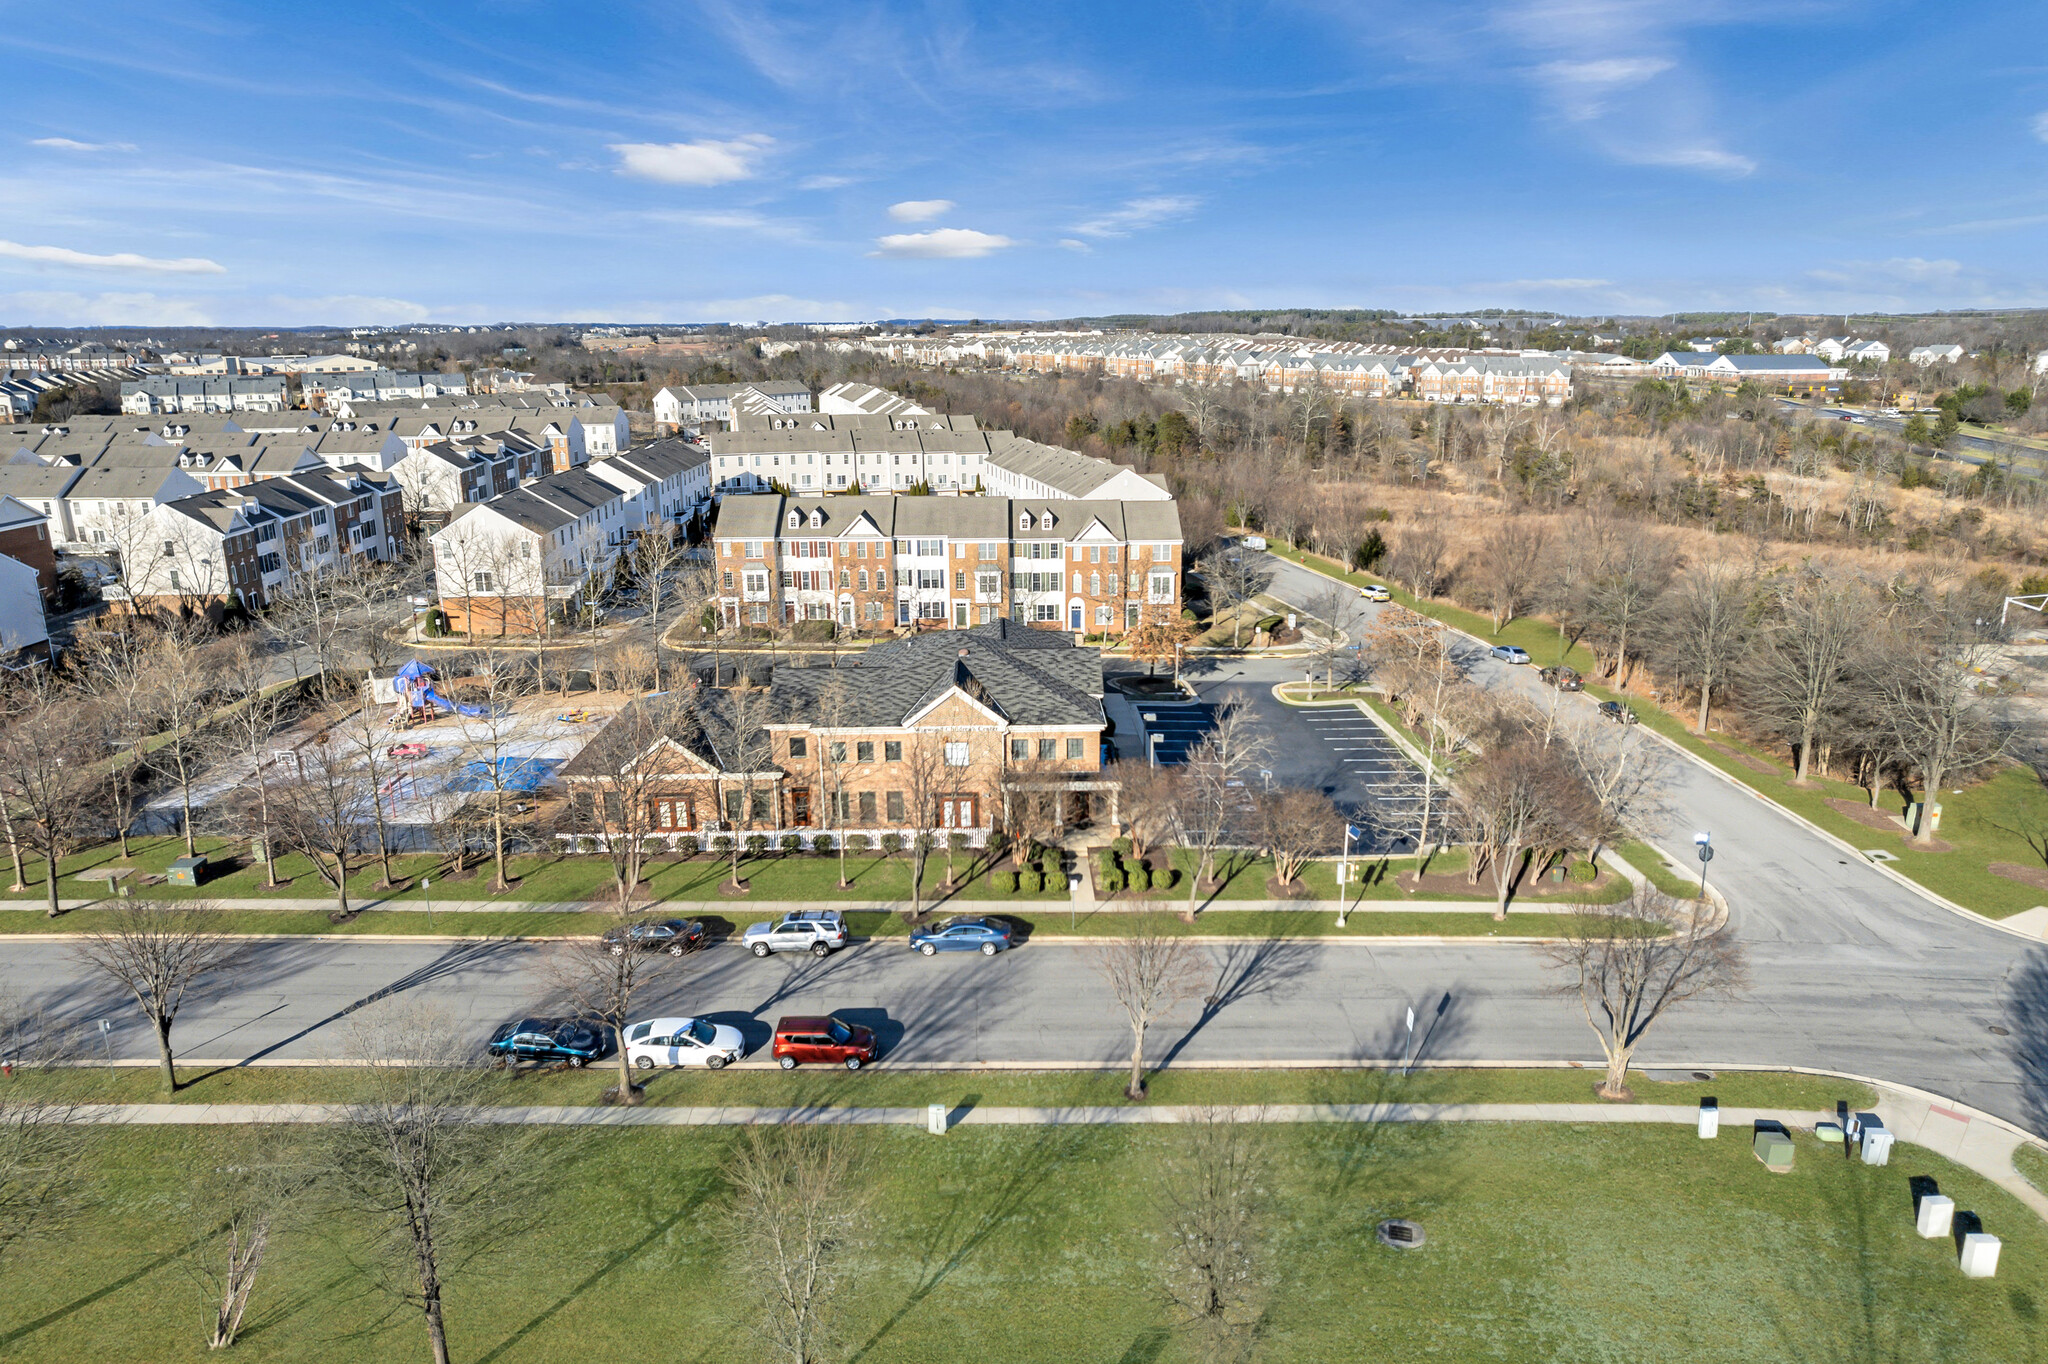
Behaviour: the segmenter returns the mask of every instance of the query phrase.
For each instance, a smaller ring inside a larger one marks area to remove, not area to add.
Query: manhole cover
[[[1988,1029],[1990,1034],[1998,1036],[2009,1036],[2009,1030],[2003,1026],[1991,1025]]]
[[[1697,1081],[1712,1081],[1715,1077],[1712,1072],[1696,1070],[1691,1073],[1693,1079]]]
[[[1393,1219],[1381,1222],[1377,1229],[1377,1238],[1382,1245],[1401,1250],[1410,1250],[1420,1248],[1425,1244],[1426,1237],[1423,1228],[1418,1224],[1405,1219]]]

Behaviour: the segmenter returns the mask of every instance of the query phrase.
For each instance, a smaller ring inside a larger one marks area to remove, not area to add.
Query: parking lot
[[[1269,685],[1247,682],[1197,684],[1202,701],[1184,704],[1139,704],[1147,743],[1157,736],[1156,757],[1161,764],[1179,764],[1213,724],[1217,708],[1235,701],[1247,708],[1267,743],[1267,755],[1246,783],[1252,790],[1290,786],[1322,791],[1364,835],[1363,842],[1354,841],[1354,852],[1400,852],[1413,850],[1422,803],[1422,779],[1419,770],[1370,718],[1351,705],[1306,709],[1284,705],[1274,698]]]

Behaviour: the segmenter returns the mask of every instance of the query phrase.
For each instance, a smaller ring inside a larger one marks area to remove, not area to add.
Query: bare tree
[[[229,967],[240,956],[240,946],[221,932],[216,907],[200,901],[178,903],[136,901],[110,907],[106,926],[89,931],[75,949],[80,962],[130,994],[153,1027],[158,1045],[161,1089],[174,1094],[178,1088],[171,1041],[173,1027],[189,993],[205,979]]]
[[[1254,601],[1271,584],[1272,572],[1263,555],[1244,546],[1241,540],[1229,546],[1215,550],[1199,561],[1199,569],[1213,612],[1232,612],[1234,648],[1242,644],[1242,614],[1240,608]]]
[[[1313,662],[1324,667],[1326,674],[1326,687],[1334,689],[1337,664],[1350,652],[1341,623],[1355,600],[1355,593],[1348,587],[1333,583],[1314,593],[1304,605],[1306,614],[1324,626],[1323,632],[1309,634],[1308,640],[1309,652]]]
[[[488,648],[482,658],[480,705],[472,705],[473,714],[458,710],[453,718],[464,736],[466,751],[477,756],[465,765],[460,785],[476,793],[479,819],[488,820],[492,843],[493,867],[492,892],[503,893],[512,889],[508,869],[509,826],[516,796],[532,784],[531,762],[536,736],[530,718],[515,707],[521,691],[509,666]]]
[[[1490,873],[1496,897],[1495,920],[1505,919],[1508,901],[1520,875],[1525,852],[1556,851],[1581,838],[1598,808],[1582,778],[1551,749],[1527,739],[1493,748],[1464,773],[1457,796],[1458,809],[1477,847],[1471,874],[1475,879],[1482,863]]]
[[[66,692],[45,694],[0,731],[0,800],[6,803],[10,839],[30,842],[45,860],[47,917],[55,918],[60,914],[59,885],[61,859],[79,842],[88,825],[87,795],[99,785],[88,755],[96,751],[97,728],[91,710]]]
[[[577,758],[578,790],[592,798],[592,815],[612,865],[617,903],[623,913],[639,893],[650,846],[661,830],[659,801],[683,770],[675,760],[673,743],[695,744],[701,717],[690,692],[675,692],[639,698],[616,714]]]
[[[852,818],[852,795],[848,785],[870,766],[859,761],[859,749],[852,746],[859,741],[842,737],[855,727],[856,703],[851,686],[844,675],[836,669],[819,692],[816,716],[819,773],[822,792],[829,805],[839,865],[839,887],[849,887],[846,865],[846,828]]]
[[[743,831],[752,829],[757,818],[773,818],[775,797],[772,737],[765,726],[771,717],[771,702],[767,690],[747,685],[743,674],[741,684],[720,694],[724,723],[721,727],[722,786],[726,808],[723,813],[730,835],[730,887],[737,892],[745,887],[740,877],[740,862],[743,851]]]
[[[363,776],[348,743],[331,726],[280,760],[270,785],[272,813],[280,840],[306,855],[318,873],[335,891],[335,916],[344,920],[350,913],[348,890],[349,858],[358,846],[376,791],[366,791]]]
[[[1489,603],[1493,634],[1497,635],[1542,595],[1542,579],[1549,553],[1549,537],[1541,524],[1525,517],[1504,517],[1494,521],[1473,558],[1474,574]]]
[[[1711,705],[1717,694],[1727,688],[1737,666],[1750,647],[1756,592],[1755,577],[1739,566],[1712,564],[1692,569],[1680,577],[1659,607],[1648,633],[1647,644],[1663,673],[1699,693],[1696,732],[1706,734]]]
[[[1126,1096],[1136,1101],[1145,1098],[1144,1049],[1148,1028],[1184,1001],[1197,996],[1205,987],[1206,975],[1203,955],[1196,945],[1146,916],[1134,917],[1129,930],[1093,948],[1093,964],[1127,1017],[1133,1039]]]
[[[123,858],[128,857],[130,831],[137,804],[136,776],[144,766],[144,742],[153,727],[152,701],[153,675],[148,651],[133,629],[122,631],[97,631],[82,638],[72,653],[88,688],[98,700],[103,741],[113,760],[108,763],[110,803]]]
[[[910,826],[906,848],[910,862],[911,884],[911,922],[915,922],[923,916],[923,880],[933,848],[940,799],[954,793],[955,783],[964,781],[972,768],[970,736],[943,731],[924,731],[911,734],[905,740],[904,759],[900,769]]]
[[[1386,572],[1419,599],[1434,597],[1445,586],[1448,544],[1443,531],[1432,517],[1408,523],[1393,534]]]
[[[1809,779],[1817,741],[1847,701],[1858,658],[1873,626],[1873,611],[1860,585],[1819,570],[1803,572],[1776,592],[1744,674],[1745,710],[1772,726],[1791,741],[1797,755],[1795,779],[1803,783]]]
[[[1264,1261],[1270,1163],[1259,1119],[1240,1120],[1231,1109],[1206,1108],[1180,1127],[1159,1194],[1169,1254],[1164,1293],[1195,1358],[1207,1364],[1237,1364],[1248,1356],[1255,1342],[1267,1285]]]
[[[520,1225],[531,1205],[533,1165],[517,1128],[491,1121],[488,1093],[495,1081],[459,1022],[427,1008],[395,1008],[355,1017],[347,1031],[347,1048],[359,1067],[359,1090],[339,1121],[327,1125],[322,1180],[340,1214],[365,1225],[387,1289],[423,1313],[432,1364],[449,1364],[444,1295],[446,1283],[502,1244]]]
[[[1189,900],[1183,916],[1192,923],[1203,884],[1213,882],[1216,854],[1227,838],[1244,825],[1251,810],[1245,782],[1268,752],[1269,739],[1255,724],[1251,712],[1233,701],[1216,711],[1213,728],[1189,751],[1174,820],[1180,845],[1198,850],[1197,866],[1190,882]]]
[[[2008,737],[1977,690],[1977,676],[1996,646],[1976,625],[1968,604],[1948,598],[1919,613],[1887,642],[1877,673],[1882,702],[1882,726],[1899,750],[1918,768],[1927,808],[1938,806],[1944,785],[1953,774],[1993,760],[2004,751]],[[1913,836],[1923,844],[1933,842],[1934,822],[1923,814]]]
[[[1182,770],[1173,766],[1155,766],[1140,760],[1119,761],[1106,775],[1117,784],[1117,808],[1134,857],[1149,867],[1154,854],[1170,847],[1175,811],[1181,801]]]
[[[286,688],[267,688],[268,658],[255,637],[245,633],[216,650],[215,667],[222,684],[240,696],[221,728],[221,758],[249,764],[249,772],[242,782],[254,804],[259,837],[264,841],[266,885],[276,887],[276,856],[272,838],[269,785],[271,770],[269,747],[283,723]]]
[[[1635,532],[1609,544],[1586,580],[1584,592],[1585,609],[1596,637],[1614,658],[1613,676],[1617,688],[1626,687],[1631,646],[1653,615],[1658,601],[1667,588],[1676,563],[1668,542],[1657,533],[1637,528]]]
[[[1158,664],[1169,661],[1177,663],[1182,649],[1196,637],[1196,630],[1180,617],[1178,607],[1169,604],[1143,606],[1138,625],[1128,633],[1125,642],[1134,660],[1145,663],[1149,675],[1155,672]]]
[[[1253,797],[1256,825],[1261,842],[1274,863],[1276,880],[1283,889],[1296,885],[1309,860],[1338,846],[1343,834],[1343,821],[1333,803],[1319,791],[1297,788],[1285,788]]]
[[[392,868],[392,845],[387,800],[408,775],[397,761],[389,757],[390,731],[387,721],[366,694],[358,708],[344,711],[334,722],[333,733],[353,760],[368,809],[380,867],[380,878],[376,889],[391,889],[395,884]]]
[[[622,1105],[638,1105],[642,1091],[634,1083],[624,1040],[638,1002],[652,988],[671,982],[678,973],[683,947],[679,941],[664,951],[641,950],[630,934],[635,921],[624,900],[604,918],[605,927],[595,936],[569,938],[556,944],[547,959],[546,974],[555,994],[574,1015],[600,1020],[613,1029],[619,1084],[612,1098]]]
[[[70,1079],[79,1039],[38,1014],[20,1008],[12,998],[0,994],[0,1053],[13,1075],[0,1084],[0,1263],[10,1251],[35,1239],[58,1232],[75,1208],[88,1147],[76,1122],[79,1090],[47,1083],[61,1076]]]
[[[235,1345],[252,1295],[269,1254],[274,1235],[301,1214],[305,1196],[316,1182],[318,1171],[299,1146],[297,1137],[279,1126],[259,1124],[208,1143],[197,1156],[189,1175],[197,1231],[186,1248],[189,1265],[214,1308],[208,1343],[211,1350]]]
[[[661,622],[665,608],[675,603],[679,589],[678,574],[687,562],[687,547],[676,538],[671,527],[664,525],[644,532],[637,538],[629,557],[629,564],[638,586],[641,604],[647,613],[655,691],[662,691]]]
[[[798,1126],[775,1129],[748,1128],[724,1169],[732,1195],[724,1233],[733,1267],[758,1296],[759,1332],[774,1358],[793,1364],[822,1364],[832,1347],[835,1300],[849,1273],[849,1261],[858,1247],[864,1221],[851,1140],[837,1127]]]
[[[1548,951],[1561,976],[1559,993],[1578,997],[1586,1020],[1602,1046],[1608,1068],[1598,1090],[1603,1097],[1626,1100],[1632,1096],[1626,1081],[1630,1058],[1645,1033],[1670,1010],[1694,998],[1739,994],[1746,980],[1746,952],[1724,923],[1713,923],[1711,905],[1703,899],[1679,901],[1648,887],[1638,887],[1629,900],[1615,905],[1586,907],[1577,915],[1561,920],[1558,939]]]
[[[208,761],[210,742],[206,730],[213,708],[214,665],[205,642],[194,628],[166,629],[151,651],[151,708],[161,727],[155,746],[148,751],[146,760],[155,771],[176,785],[180,798],[182,832],[187,856],[196,855],[192,791]]]

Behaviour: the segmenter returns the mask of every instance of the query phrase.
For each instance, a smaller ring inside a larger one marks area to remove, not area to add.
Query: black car
[[[1608,720],[1625,725],[1637,724],[1639,718],[1634,711],[1617,701],[1610,700],[1601,702],[1598,708],[1600,714]]]
[[[702,947],[706,939],[703,922],[668,919],[641,922],[608,930],[602,940],[614,955],[621,955],[629,948],[640,951],[664,951],[674,957]]]
[[[557,1018],[529,1018],[501,1026],[492,1036],[487,1048],[490,1055],[510,1060],[565,1061],[580,1068],[603,1055],[606,1049],[607,1034],[602,1026],[584,1020]]]

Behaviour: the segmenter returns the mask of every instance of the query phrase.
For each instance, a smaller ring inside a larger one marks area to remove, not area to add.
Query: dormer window
[[[1033,519],[1029,511],[1020,513],[1019,520],[1019,529],[1026,531],[1033,529]]]
[[[823,518],[822,509],[814,509],[810,515],[810,527],[814,529],[822,528],[823,524]]]
[[[798,528],[801,523],[801,516],[799,512],[793,509],[788,514],[786,520],[787,527],[792,529]]]

